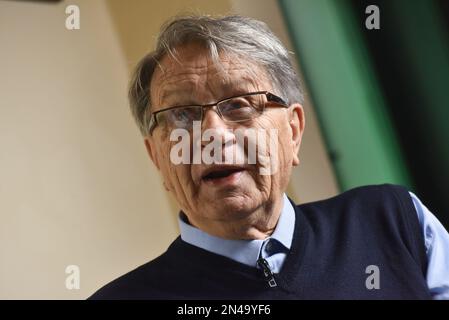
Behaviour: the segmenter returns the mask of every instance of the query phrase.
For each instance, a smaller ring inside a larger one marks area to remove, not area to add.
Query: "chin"
[[[252,214],[258,206],[256,199],[244,196],[238,195],[240,196],[230,196],[224,197],[220,199],[216,199],[214,204],[211,207],[209,212],[214,212],[216,217],[220,219],[242,219],[246,218]]]

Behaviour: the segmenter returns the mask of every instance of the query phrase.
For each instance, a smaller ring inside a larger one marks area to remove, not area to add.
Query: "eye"
[[[227,100],[219,104],[220,111],[224,118],[231,121],[237,121],[249,119],[253,117],[253,115],[257,113],[257,111],[250,100],[246,97],[240,97]]]
[[[169,125],[173,127],[177,127],[184,128],[188,127],[192,125],[193,121],[201,120],[201,107],[195,106],[189,107],[184,107],[168,110],[167,121],[169,121]]]
[[[235,98],[222,102],[220,105],[220,111],[224,114],[235,112],[241,112],[246,110],[244,109],[252,109],[252,107],[249,101],[244,98]]]
[[[189,120],[192,116],[192,111],[186,108],[181,108],[183,109],[176,109],[172,111],[172,114],[175,119],[181,121],[185,120]]]

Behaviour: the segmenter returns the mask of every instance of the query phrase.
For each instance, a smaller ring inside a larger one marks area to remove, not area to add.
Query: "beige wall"
[[[235,0],[231,1],[132,1],[110,0],[72,0],[55,5],[26,2],[0,1],[0,210],[0,298],[80,299],[88,296],[101,285],[160,254],[178,233],[175,218],[176,209],[161,187],[160,179],[147,157],[141,139],[128,110],[126,91],[129,71],[141,55],[152,46],[160,23],[168,17],[179,12],[216,13],[240,12],[266,20],[281,37],[287,37],[274,1]],[[303,201],[318,199],[336,193],[335,184],[311,108],[307,105],[308,120],[301,159],[301,167],[294,173],[291,192],[296,199]],[[69,31],[65,28],[65,6],[78,3],[81,11],[81,30]],[[65,289],[65,266],[73,264],[81,267],[81,290]]]
[[[146,155],[137,130],[129,114],[126,96],[128,70],[104,0],[69,1],[78,4],[81,11],[81,30],[69,31],[65,28],[65,3],[57,5],[4,1],[0,2],[0,104],[0,216],[0,298],[85,298],[102,284],[161,253],[177,232],[174,216],[156,173]],[[73,263],[81,268],[81,289],[69,291],[65,287],[65,267]]]
[[[122,0],[107,0],[107,4],[126,57],[127,64],[131,70],[146,52],[153,50],[156,41],[156,37],[162,24],[170,17],[181,14],[225,14],[231,12],[231,2],[227,0],[159,0],[155,1],[141,0],[124,1]]]

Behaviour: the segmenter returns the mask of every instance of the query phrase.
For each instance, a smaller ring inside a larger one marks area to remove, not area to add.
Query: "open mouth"
[[[236,174],[236,173],[244,171],[244,169],[242,168],[218,168],[211,171],[210,171],[204,175],[202,179],[206,181],[215,181],[226,178],[230,177]]]

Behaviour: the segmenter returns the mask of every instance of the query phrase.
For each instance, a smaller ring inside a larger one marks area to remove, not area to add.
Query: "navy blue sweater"
[[[97,291],[90,299],[427,299],[431,297],[425,281],[427,262],[423,237],[412,200],[407,190],[402,187],[393,185],[380,185],[356,188],[329,199],[295,206],[296,220],[292,246],[280,273],[274,275],[277,287],[270,287],[260,269],[251,267],[183,242],[179,236],[162,255],[117,279]],[[371,273],[366,274],[366,268],[371,265],[377,266],[379,271],[379,289],[368,289],[365,282]]]

